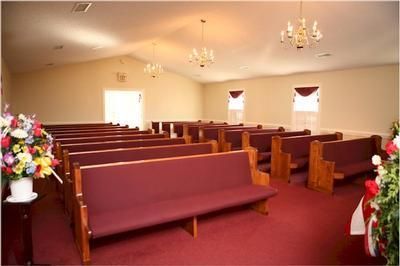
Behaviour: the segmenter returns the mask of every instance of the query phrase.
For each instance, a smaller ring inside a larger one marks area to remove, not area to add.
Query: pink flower
[[[39,121],[35,120],[33,125],[33,129],[39,128],[40,129],[42,125],[41,124]]]
[[[7,153],[3,156],[3,161],[8,165],[12,165],[14,163],[15,159],[11,152]]]
[[[58,165],[59,165],[59,161],[57,159],[53,159],[51,163],[52,167],[54,167]]]
[[[390,155],[391,155],[398,150],[396,145],[392,142],[394,141],[389,141],[386,145],[385,147],[386,149],[387,154]]]
[[[36,153],[37,150],[33,147],[28,146],[29,153],[32,154]]]

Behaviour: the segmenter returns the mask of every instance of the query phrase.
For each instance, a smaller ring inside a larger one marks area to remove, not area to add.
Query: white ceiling
[[[203,83],[264,76],[289,74],[302,72],[331,70],[396,63],[399,63],[399,3],[378,1],[374,2],[303,2],[303,13],[310,26],[313,20],[317,20],[324,37],[317,48],[298,51],[294,48],[283,48],[279,42],[281,30],[285,29],[288,20],[294,21],[299,16],[299,2],[280,2],[94,2],[88,13],[71,13],[75,2],[2,2],[2,53],[12,72],[22,72],[45,68],[48,63],[59,65],[80,62],[121,55],[129,55],[145,62],[152,61],[152,42],[157,42],[156,58],[166,70],[178,73]],[[206,69],[188,64],[188,56],[192,49],[201,45],[201,18],[206,19],[205,30],[205,45],[214,49],[216,59],[216,63]],[[315,53],[330,52],[333,56],[325,58],[316,58]],[[55,45],[64,45],[63,50],[53,50]],[[92,50],[97,46],[102,46],[102,49]],[[239,68],[248,65],[248,70]]]

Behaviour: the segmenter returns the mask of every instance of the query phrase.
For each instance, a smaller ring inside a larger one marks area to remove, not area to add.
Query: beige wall
[[[144,121],[159,120],[173,120],[200,119],[202,115],[202,86],[191,80],[167,71],[158,79],[153,79],[143,73],[144,63],[125,56],[62,66],[26,73],[12,75],[13,83],[13,93],[12,104],[14,112],[35,113],[45,123],[55,123],[103,121],[103,96],[105,88],[120,89],[140,89],[144,91]],[[117,82],[117,72],[124,72],[128,74],[128,82]]]
[[[4,105],[7,103],[11,103],[11,76],[10,72],[6,63],[2,57],[1,64],[1,74],[2,80],[1,85],[2,89],[2,93],[0,97],[1,101],[1,111],[3,111]]]
[[[245,88],[245,119],[247,123],[258,122],[268,125],[283,125],[290,128],[292,115],[292,91],[294,86],[305,85],[319,85],[321,89],[320,103],[321,131],[339,130],[349,135],[367,135],[374,133],[383,135],[388,134],[391,122],[398,119],[399,109],[399,65],[387,65],[385,66],[334,71],[261,78],[208,84],[204,88],[204,118],[215,120],[227,120],[227,100],[228,90]]]

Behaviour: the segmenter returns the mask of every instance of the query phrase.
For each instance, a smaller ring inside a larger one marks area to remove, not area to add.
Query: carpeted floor
[[[298,265],[357,264],[382,264],[385,260],[366,257],[363,250],[363,238],[359,236],[344,236],[344,229],[363,193],[363,182],[362,177],[344,182],[335,187],[334,196],[306,189],[304,185],[304,177],[301,173],[292,177],[292,183],[288,184],[278,180],[271,180],[271,185],[279,190],[278,195],[269,201],[270,212],[267,217],[245,208],[237,208],[199,218],[198,239],[194,240],[189,234],[179,227],[179,222],[132,232],[95,242],[91,247],[92,264],[167,265],[283,265],[294,264]],[[72,232],[62,212],[61,203],[54,193],[50,193],[35,205],[33,221],[34,261],[37,264],[80,264],[80,258],[73,241]]]

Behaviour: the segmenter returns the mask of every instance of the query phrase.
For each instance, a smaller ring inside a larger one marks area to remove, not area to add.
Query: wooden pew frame
[[[91,263],[90,252],[90,242],[92,234],[89,227],[88,214],[88,207],[83,200],[82,187],[82,177],[79,163],[73,163],[73,178],[74,210],[75,224],[74,231],[75,241],[82,260],[85,265]],[[250,148],[245,150],[247,151],[249,160],[251,173],[252,183],[256,185],[265,186],[269,186],[269,175],[257,170],[257,157],[255,149]],[[196,216],[188,219],[184,223],[183,228],[192,235],[194,239],[198,237],[197,218]],[[255,202],[251,206],[252,209],[264,215],[267,215],[269,210],[267,203],[267,199]],[[213,154],[185,156],[172,158],[174,159],[203,157],[206,156],[215,156],[220,154],[215,153]],[[160,159],[154,159],[148,161],[160,161],[171,160],[171,158],[164,158]],[[124,163],[116,163],[106,164],[108,166],[133,163],[131,162]],[[141,163],[140,162],[132,162],[134,163]]]
[[[224,152],[231,151],[232,149],[232,143],[226,141],[225,130],[226,129],[220,129],[218,132],[218,140],[219,148],[220,152]],[[260,124],[258,124],[258,125],[253,128],[255,129],[263,129],[262,125]],[[249,126],[244,129],[243,132],[245,132],[245,130],[249,130],[254,127]],[[279,130],[283,129],[284,132],[284,128],[283,127],[279,127],[278,131]],[[231,129],[234,130],[241,130],[240,128],[238,129]]]
[[[334,180],[341,180],[345,178],[344,173],[339,172],[335,172],[335,162],[326,160],[323,159],[323,149],[324,143],[317,140],[312,142],[311,141],[310,152],[310,157],[309,172],[307,186],[309,188],[321,192],[332,194],[334,193]],[[374,141],[376,150],[378,151],[378,154],[382,154],[383,151],[381,147],[382,141],[382,137],[377,135],[372,135],[371,137]],[[333,141],[328,143],[343,141],[339,140],[337,141]]]
[[[271,155],[271,177],[284,180],[289,183],[290,181],[291,169],[299,168],[297,164],[291,162],[291,154],[282,151],[282,138],[279,136],[272,136]],[[343,134],[340,132],[335,132],[336,137],[337,141],[343,139]],[[310,155],[311,153],[311,145],[310,147]]]

